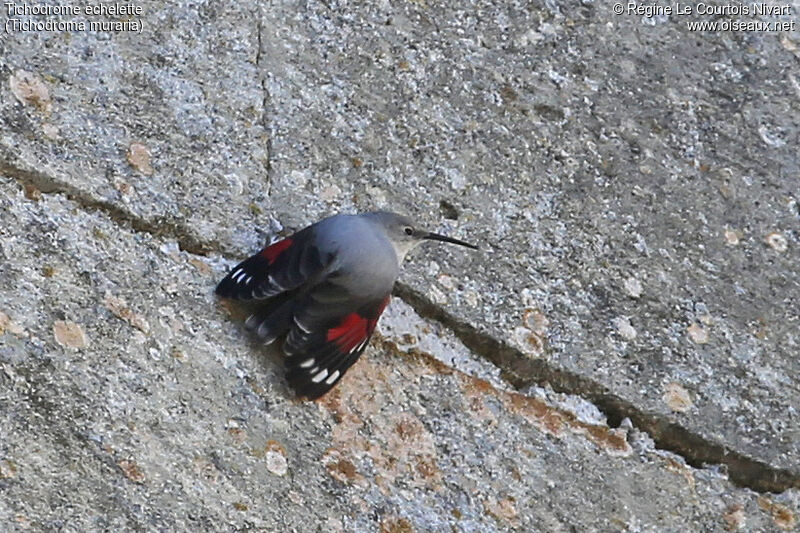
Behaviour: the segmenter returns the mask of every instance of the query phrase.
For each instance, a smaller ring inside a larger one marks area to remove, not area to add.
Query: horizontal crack
[[[146,220],[110,201],[96,198],[71,184],[62,181],[40,172],[21,168],[5,160],[0,159],[0,174],[5,175],[15,180],[24,186],[32,187],[44,193],[51,193],[62,194],[88,211],[101,211],[117,223],[131,227],[135,231],[143,232],[160,237],[169,237],[175,239],[181,249],[197,255],[205,255],[220,246],[213,242],[204,242],[194,236],[178,222],[172,221],[163,216],[152,220]]]
[[[501,369],[504,378],[517,388],[523,388],[535,384],[541,385],[548,384],[557,392],[580,396],[592,402],[606,415],[610,425],[618,426],[624,418],[629,418],[637,428],[648,433],[658,448],[680,454],[692,467],[701,468],[709,463],[726,465],[729,477],[735,484],[760,492],[782,492],[790,488],[800,488],[800,473],[787,469],[777,468],[698,435],[662,415],[646,411],[613,393],[602,384],[573,372],[552,366],[544,360],[527,357],[522,352],[458,319],[406,284],[397,282],[394,293],[412,307],[419,316],[439,322],[452,331],[469,350],[489,360]]]
[[[503,378],[519,389],[535,384],[548,384],[557,392],[579,396],[593,402],[606,416],[610,425],[615,426],[628,417],[637,428],[648,433],[658,448],[680,454],[692,467],[701,468],[707,464],[721,464],[727,466],[729,478],[736,484],[759,492],[782,492],[790,488],[800,488],[800,473],[775,467],[700,436],[659,414],[645,411],[613,393],[600,383],[570,371],[554,367],[543,360],[529,358],[520,351],[458,319],[406,284],[397,282],[393,293],[411,306],[419,316],[436,321],[451,330],[467,348],[496,365],[503,373]],[[22,169],[0,158],[0,173],[9,176],[25,186],[32,186],[44,193],[62,194],[85,209],[102,212],[119,224],[159,237],[175,239],[182,250],[198,255],[205,255],[213,251],[225,253],[218,242],[204,241],[192,235],[178,223],[164,219],[149,221],[109,201],[94,198],[76,187],[40,172]]]

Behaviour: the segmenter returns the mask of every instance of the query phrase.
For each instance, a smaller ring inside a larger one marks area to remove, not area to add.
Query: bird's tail
[[[286,334],[289,330],[291,326],[296,303],[296,296],[295,291],[288,291],[270,299],[266,304],[249,316],[245,323],[246,328],[254,332],[263,340],[264,344],[269,344],[278,338]]]

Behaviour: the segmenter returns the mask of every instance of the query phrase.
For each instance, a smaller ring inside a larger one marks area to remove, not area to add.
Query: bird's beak
[[[446,242],[463,246],[473,249],[477,250],[479,248],[476,246],[460,240],[438,234],[429,232],[423,236],[423,239],[435,240],[438,241]]]

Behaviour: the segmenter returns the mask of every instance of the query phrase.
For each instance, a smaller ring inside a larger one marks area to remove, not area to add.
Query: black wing
[[[307,228],[291,236],[266,247],[259,252],[238,264],[230,272],[217,286],[215,292],[220,296],[240,300],[246,300],[270,298],[281,293],[294,290],[322,273],[332,260],[332,255],[321,253],[313,241],[313,228]]]
[[[293,313],[293,322],[283,347],[286,354],[287,379],[298,395],[316,399],[330,390],[363,353],[373,333],[379,318],[391,298],[388,292],[376,298],[360,301],[352,297],[345,288],[328,279],[314,288],[297,303]]]

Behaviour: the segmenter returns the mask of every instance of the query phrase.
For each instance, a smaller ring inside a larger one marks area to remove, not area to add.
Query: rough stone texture
[[[407,283],[456,317],[550,365],[593,380],[646,411],[658,413],[711,440],[800,475],[800,413],[798,344],[800,287],[798,231],[800,172],[797,156],[800,97],[792,86],[798,61],[774,35],[692,35],[678,22],[646,26],[637,18],[611,16],[609,4],[565,5],[559,7],[477,4],[460,11],[436,5],[360,10],[313,8],[264,9],[263,69],[267,71],[275,155],[272,187],[275,206],[296,201],[299,188],[304,202],[317,205],[331,187],[342,206],[391,205],[438,224],[440,201],[454,206],[460,217],[445,227],[486,244],[481,254],[466,255],[459,250],[427,250],[411,265]],[[549,319],[547,354],[518,334],[526,309],[539,309]],[[675,381],[693,396],[694,408],[677,416],[662,399],[662,388]],[[706,323],[708,343],[693,343],[688,327]],[[789,242],[783,253],[764,241],[775,230]],[[436,278],[442,269],[464,289],[447,291]],[[633,299],[622,284],[631,277],[642,285],[642,295]],[[726,228],[743,233],[739,245],[728,246],[723,235]],[[619,316],[630,322],[634,336],[614,327]]]
[[[210,294],[227,264],[182,252],[172,243],[122,228],[102,213],[88,213],[58,194],[31,201],[14,181],[0,177],[3,311],[17,327],[0,336],[0,424],[4,429],[0,455],[0,519],[7,528],[23,530],[173,530],[370,531],[404,524],[416,531],[550,531],[589,526],[602,530],[645,529],[722,530],[728,514],[737,513],[747,531],[770,530],[778,520],[793,520],[799,502],[796,490],[769,497],[734,487],[720,471],[691,469],[680,457],[655,449],[646,435],[608,427],[541,399],[503,390],[444,365],[418,349],[407,352],[400,347],[438,327],[404,321],[402,309],[391,310],[374,347],[334,392],[318,403],[293,401],[277,364],[254,343],[243,342],[242,328]],[[51,324],[67,321],[83,329],[88,346],[76,348],[59,342]],[[29,228],[24,238],[10,228]]]
[[[143,34],[31,32],[0,36],[0,172],[3,176],[0,269],[0,418],[0,516],[24,529],[265,528],[269,530],[383,530],[600,529],[763,529],[795,527],[799,492],[759,496],[728,481],[763,491],[800,487],[800,367],[798,361],[800,278],[798,119],[800,112],[799,34],[688,32],[684,18],[615,16],[610,3],[541,1],[532,4],[411,2],[390,4],[196,2],[190,5],[143,2]],[[330,399],[315,405],[293,402],[275,363],[263,360],[257,347],[217,309],[209,292],[229,261],[246,255],[278,230],[299,228],[327,213],[377,208],[406,211],[432,228],[483,243],[481,253],[432,246],[412,256],[398,291],[414,310],[393,305],[383,339]],[[682,453],[682,458],[657,449],[636,427],[628,432],[633,448],[620,458],[603,445],[604,413],[611,424],[648,428],[659,445]],[[436,320],[418,332],[420,356],[403,358],[414,311]],[[454,360],[457,367],[488,378],[491,386],[447,369]],[[683,464],[725,463],[708,471]],[[505,391],[505,379],[527,395]]]
[[[269,140],[264,130],[263,93],[256,64],[258,41],[253,9],[213,2],[197,4],[192,8],[164,5],[159,2],[137,2],[145,12],[146,31],[142,34],[125,33],[113,34],[29,32],[3,36],[0,46],[3,57],[0,155],[18,168],[42,172],[72,194],[109,204],[138,219],[139,226],[155,231],[167,224],[177,228],[186,242],[199,248],[197,240],[235,242],[242,228],[218,221],[252,219],[268,192],[268,162]],[[8,78],[20,69],[37,75],[50,89],[52,113],[34,112],[42,106],[22,105],[9,92]],[[142,148],[150,154],[147,166],[136,163]]]

